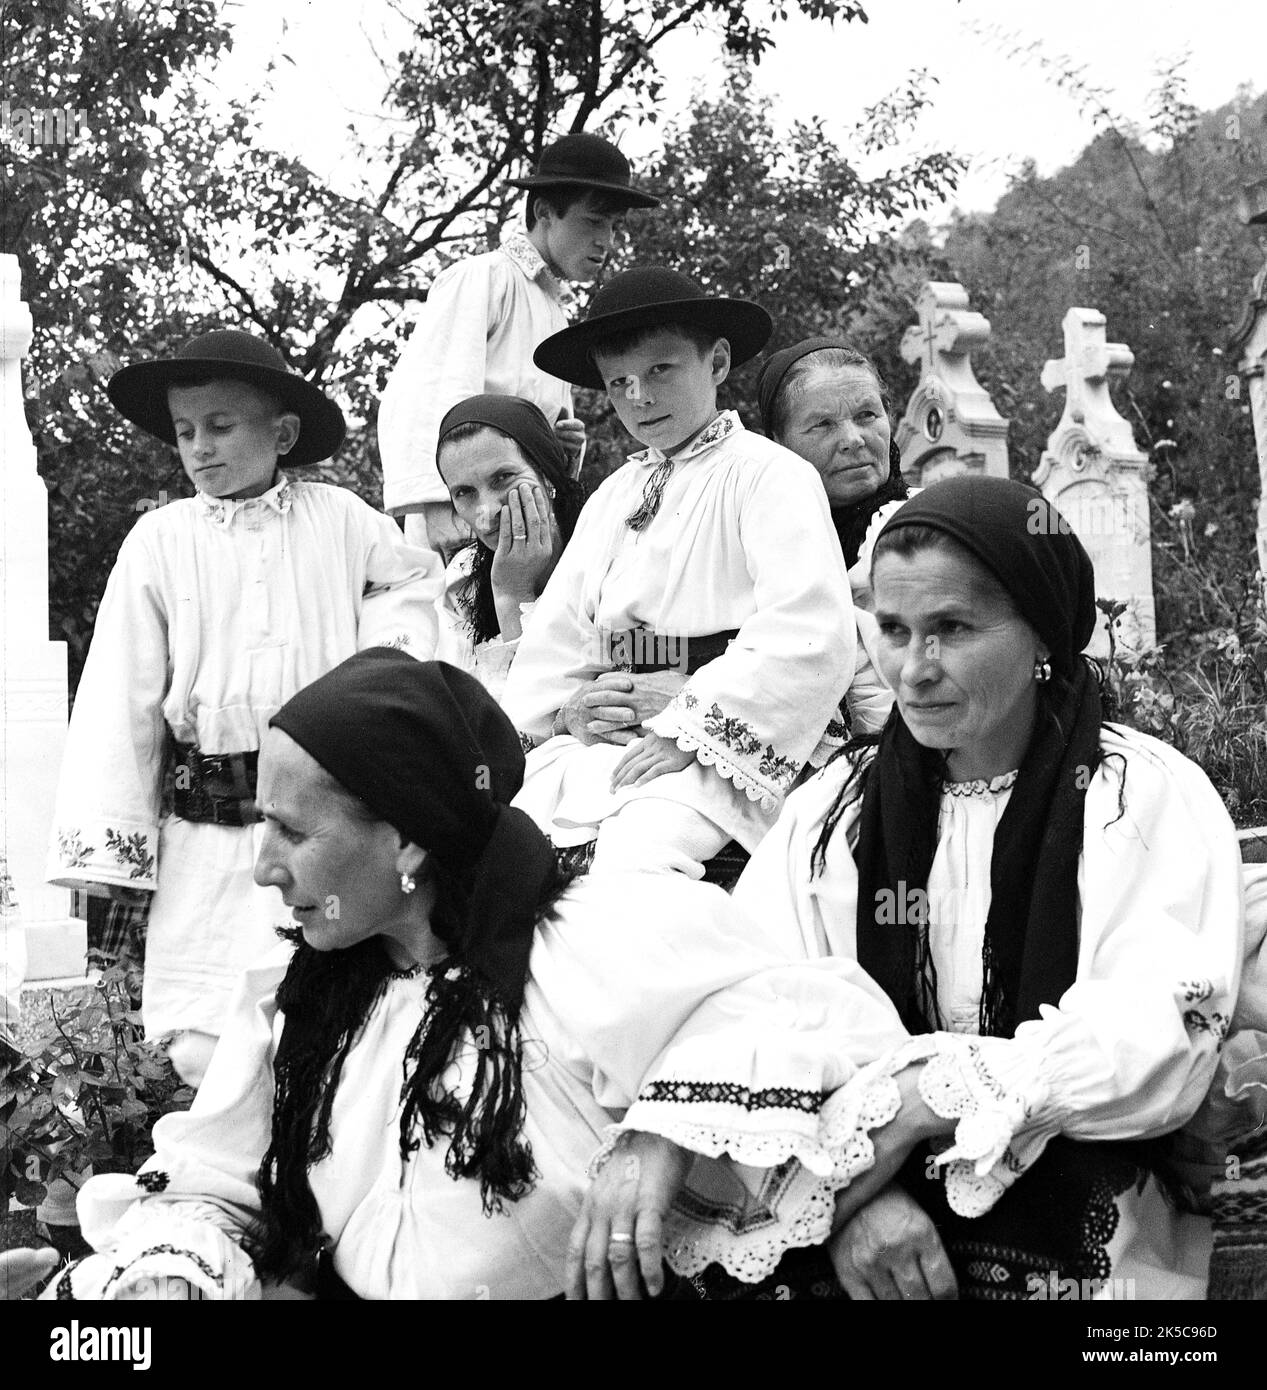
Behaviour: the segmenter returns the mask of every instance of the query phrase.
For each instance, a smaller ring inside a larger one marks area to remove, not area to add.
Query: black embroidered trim
[[[69,1265],[59,1276],[56,1284],[55,1297],[56,1301],[76,1301],[71,1282],[71,1276],[75,1265]]]
[[[822,1093],[786,1087],[773,1087],[754,1090],[733,1082],[656,1081],[651,1083],[640,1092],[639,1099],[648,1102],[667,1102],[688,1104],[713,1103],[737,1105],[749,1110],[772,1109],[789,1109],[811,1114],[818,1113],[823,1101]]]
[[[518,737],[525,756],[533,751],[536,746],[534,739],[531,735],[521,731],[517,731]]]
[[[108,1288],[133,1265],[150,1256],[161,1254],[171,1254],[187,1259],[193,1264],[210,1280],[219,1287],[223,1287],[223,1276],[215,1271],[207,1261],[190,1250],[180,1248],[170,1244],[160,1244],[146,1248],[133,1257],[129,1265],[115,1266],[102,1288]]]
[[[170,1183],[170,1178],[167,1173],[160,1170],[152,1170],[145,1172],[141,1172],[136,1175],[136,1183],[147,1192],[152,1194],[165,1192]]]

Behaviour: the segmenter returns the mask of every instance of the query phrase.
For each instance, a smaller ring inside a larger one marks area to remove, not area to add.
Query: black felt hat
[[[240,330],[217,330],[189,340],[173,357],[156,359],[122,368],[110,378],[106,394],[120,413],[152,435],[175,447],[177,441],[167,397],[168,387],[213,379],[227,379],[245,382],[278,397],[286,409],[300,416],[300,436],[285,457],[287,467],[315,463],[330,457],[341,446],[347,429],[340,407],[299,374],[289,369],[280,353],[265,341]]]
[[[508,180],[511,186],[526,189],[541,189],[566,186],[585,188],[616,195],[630,206],[655,207],[661,203],[658,197],[633,187],[630,163],[615,145],[599,136],[587,132],[564,136],[543,150],[536,171],[529,177]]]
[[[604,339],[635,329],[687,324],[696,325],[729,341],[732,367],[753,358],[764,347],[774,328],[767,310],[752,301],[709,296],[693,279],[679,272],[659,267],[640,267],[622,272],[603,285],[593,297],[585,320],[542,341],[532,359],[540,369],[575,385],[601,390],[605,385],[592,359],[592,349]]]

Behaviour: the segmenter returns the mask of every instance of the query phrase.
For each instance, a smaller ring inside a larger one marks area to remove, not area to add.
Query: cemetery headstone
[[[1151,470],[1147,456],[1137,447],[1129,422],[1119,414],[1109,394],[1109,379],[1127,375],[1135,359],[1127,345],[1106,342],[1106,317],[1096,309],[1070,308],[1063,321],[1065,357],[1045,363],[1040,380],[1047,391],[1065,390],[1064,411],[1031,480],[1060,512],[1085,545],[1095,566],[1097,596],[1126,604],[1118,630],[1119,647],[1138,653],[1155,645],[1155,619],[1151,564],[1148,482]],[[1096,656],[1108,655],[1107,620],[1102,615],[1089,651]]]
[[[905,477],[912,486],[926,486],[939,479],[963,472],[977,472],[1000,477],[1008,477],[1007,425],[974,375],[970,353],[989,339],[990,323],[984,316],[968,309],[968,293],[956,282],[926,282],[917,301],[918,324],[907,329],[899,348],[905,361],[920,364],[921,376],[895,434]]]
[[[29,308],[21,301],[18,259],[12,255],[0,255],[0,863],[5,864],[9,882],[0,955],[6,993],[21,976],[24,953],[28,980],[84,973],[86,942],[85,924],[69,917],[69,893],[44,883],[45,865],[67,722],[67,660],[65,643],[49,641],[47,490],[36,469],[36,456],[24,413],[20,362],[30,348],[33,329]]]

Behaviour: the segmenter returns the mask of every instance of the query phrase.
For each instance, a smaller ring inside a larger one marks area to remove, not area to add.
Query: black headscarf
[[[831,515],[847,568],[854,565],[872,520],[878,511],[889,502],[908,498],[910,490],[901,471],[901,456],[895,441],[890,437],[888,475],[877,490],[861,501],[843,506],[832,506]],[[763,432],[770,439],[775,439],[779,399],[785,379],[792,368],[805,357],[824,350],[858,351],[843,339],[828,337],[811,337],[775,353],[765,362],[757,379],[758,404]],[[868,362],[867,369],[879,376]]]
[[[454,1178],[476,1178],[489,1208],[522,1195],[536,1174],[530,1149],[522,1139],[524,1108],[519,1018],[535,926],[562,884],[551,846],[528,816],[507,804],[522,782],[524,758],[518,734],[478,680],[442,662],[420,662],[393,648],[374,648],[354,655],[294,696],[270,721],[309,753],[336,781],[409,841],[428,851],[437,892],[430,927],[451,955],[431,972],[423,1015],[405,1056],[399,1141],[402,1160],[421,1145],[449,1135],[446,1169]],[[260,1169],[261,1222],[254,1245],[261,1270],[281,1276],[301,1269],[315,1252],[323,1223],[306,1176],[310,1167],[330,1152],[330,1118],[342,1066],[375,1002],[395,972],[377,937],[341,951],[319,953],[300,940],[276,999],[287,1021],[275,1056],[272,1140]],[[447,1089],[444,1077],[462,1051],[471,1052],[472,1085],[465,1101]],[[402,1059],[383,1058],[384,1067],[400,1066]]]
[[[567,454],[541,409],[533,403],[520,397],[491,394],[482,394],[467,398],[452,407],[441,420],[437,440],[441,444],[446,435],[462,424],[478,424],[498,430],[515,441],[533,465],[557,488],[570,479]]]
[[[475,424],[495,429],[514,441],[555,492],[550,502],[564,545],[570,539],[585,498],[580,483],[571,476],[568,456],[542,411],[533,403],[520,397],[484,394],[467,398],[451,408],[441,420],[437,441],[437,455],[446,436],[462,425]],[[500,635],[492,589],[491,573],[493,552],[477,538],[472,542],[473,554],[469,576],[456,595],[473,640],[478,644]]]
[[[886,525],[876,545],[912,526],[932,528],[959,543],[996,578],[1051,652],[1052,680],[1040,688],[1037,724],[994,840],[991,868],[992,899],[985,929],[980,1033],[1009,1038],[1019,1022],[1039,1017],[1039,1004],[1055,1004],[1075,979],[1078,941],[1077,865],[1082,846],[1084,801],[1091,774],[1100,762],[1101,703],[1097,676],[1079,655],[1094,631],[1096,615],[1093,569],[1083,545],[1040,493],[1025,484],[981,476],[960,476],[932,486],[905,503]],[[866,778],[856,855],[859,877],[857,928],[859,961],[892,998],[913,1033],[940,1026],[928,957],[928,922],[895,927],[876,922],[881,893],[925,890],[936,847],[943,764],[940,754],[916,743],[895,705]]]

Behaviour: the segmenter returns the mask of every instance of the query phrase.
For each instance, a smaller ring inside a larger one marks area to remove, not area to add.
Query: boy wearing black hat
[[[108,385],[109,398],[124,416],[175,448],[197,493],[142,514],[123,543],[99,609],[69,728],[56,812],[48,877],[61,885],[151,897],[142,1014],[150,1038],[176,1033],[171,1056],[185,1080],[200,1081],[238,971],[274,942],[276,897],[251,883],[255,850],[254,771],[260,741],[270,717],[290,696],[360,648],[390,644],[423,659],[434,655],[441,576],[436,556],[407,546],[393,523],[344,488],[286,478],[278,466],[315,464],[335,453],[345,434],[339,407],[287,366],[276,349],[244,332],[216,331],[194,339],[171,358],[135,364],[116,373]]]
[[[821,484],[812,466],[780,446],[745,430],[734,411],[718,412],[717,391],[732,366],[757,354],[771,333],[770,318],[756,303],[707,296],[691,278],[666,269],[644,267],[618,275],[598,292],[585,321],[545,341],[534,356],[539,366],[574,384],[605,390],[624,426],[647,448],[606,480],[590,499],[520,642],[502,702],[519,729],[536,740],[519,802],[560,846],[596,841],[593,868],[675,869],[693,875],[732,838],[754,849],[817,743],[854,671],[855,627],[848,580]],[[633,691],[615,690],[593,727],[593,681],[618,668],[634,674]],[[673,670],[668,704],[636,677]]]
[[[461,400],[483,393],[519,396],[539,406],[579,465],[584,427],[571,417],[571,392],[565,383],[535,367],[531,357],[536,346],[568,325],[561,301],[563,281],[590,282],[599,274],[624,211],[658,206],[659,199],[633,186],[629,163],[616,147],[596,134],[568,134],[544,150],[534,175],[510,181],[511,186],[527,190],[525,227],[507,231],[498,250],[462,259],[442,272],[431,286],[421,314],[384,391],[377,425],[384,480],[384,509],[392,515],[406,515],[406,537],[414,544],[448,551],[465,539],[435,464],[438,425],[447,410]]]

